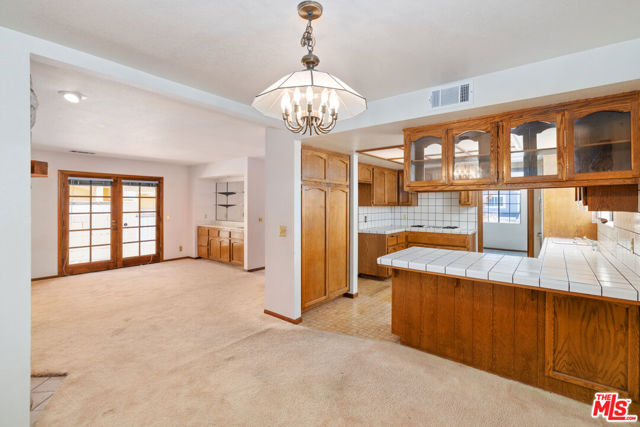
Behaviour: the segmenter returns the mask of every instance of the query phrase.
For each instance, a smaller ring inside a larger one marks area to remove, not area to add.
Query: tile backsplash
[[[612,254],[625,265],[640,275],[640,213],[628,212],[614,212],[613,221],[613,227],[610,223],[604,224],[598,223],[597,227],[598,233],[598,240],[600,247]]]
[[[359,229],[387,226],[397,226],[404,227],[416,224],[435,226],[444,226],[451,225],[469,229],[477,229],[477,207],[471,207],[459,206],[459,192],[440,192],[436,193],[418,193],[418,206],[368,207],[359,207],[358,213]]]

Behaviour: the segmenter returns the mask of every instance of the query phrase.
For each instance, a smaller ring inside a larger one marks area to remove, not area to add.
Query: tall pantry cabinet
[[[301,205],[302,215],[301,226],[302,230],[301,243],[302,258],[301,263],[301,304],[302,311],[348,292],[349,285],[349,205],[350,160],[348,155],[326,151],[311,147],[303,146],[301,164],[302,168]]]

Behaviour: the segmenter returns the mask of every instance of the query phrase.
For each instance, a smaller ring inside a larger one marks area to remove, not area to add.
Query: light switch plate
[[[286,226],[282,225],[280,225],[280,231],[279,236],[282,237],[286,237]]]

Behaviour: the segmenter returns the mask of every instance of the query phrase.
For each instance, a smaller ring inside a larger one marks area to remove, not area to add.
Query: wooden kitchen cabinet
[[[406,240],[406,232],[398,232],[400,233],[386,234],[359,233],[358,243],[359,245],[358,252],[359,256],[358,263],[359,274],[380,278],[387,278],[391,276],[391,270],[377,264],[377,258],[381,256],[401,250],[406,249],[407,245]]]
[[[567,121],[567,137],[568,177],[575,179],[633,177],[638,175],[640,165],[638,160],[639,150],[637,139],[638,121],[638,97],[633,97],[586,103],[569,110]]]
[[[303,311],[347,292],[349,288],[349,224],[350,208],[349,197],[350,165],[349,156],[323,151],[329,166],[329,172],[324,180],[317,179],[320,174],[305,173],[307,166],[316,169],[316,157],[309,154],[302,160],[303,179],[301,191],[301,306]],[[309,152],[317,149],[304,146],[303,151]],[[314,163],[307,165],[304,159],[309,159]],[[313,179],[304,179],[305,176],[313,176]]]
[[[455,185],[490,183],[497,181],[498,124],[490,120],[476,120],[460,121],[449,128],[447,134],[447,147],[449,151],[448,174],[448,181]]]
[[[551,111],[549,112],[538,112],[515,115],[504,120],[502,144],[504,181],[508,183],[554,181],[561,181],[564,176],[564,155],[563,138],[565,130],[563,113],[559,111]]]
[[[418,197],[417,193],[404,190],[404,175],[403,171],[398,171],[398,206],[418,206]]]
[[[377,167],[373,167],[372,206],[393,206],[398,204],[398,174],[396,170]]]
[[[197,228],[198,250],[198,256],[204,258],[220,262],[229,263],[237,265],[244,265],[244,232],[238,230],[212,226],[200,226]]]
[[[358,182],[361,183],[366,183],[371,184],[373,181],[373,166],[366,164],[362,163],[358,163]]]
[[[410,191],[439,191],[571,187],[634,184],[640,176],[639,91],[514,111],[420,127],[405,129],[405,176],[408,180],[405,186]]]
[[[459,194],[459,206],[461,206],[472,207],[477,206],[477,192],[473,191],[460,191]]]

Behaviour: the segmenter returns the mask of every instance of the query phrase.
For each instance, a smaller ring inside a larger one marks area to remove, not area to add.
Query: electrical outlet
[[[261,217],[259,217],[258,221],[261,222],[263,222],[263,218]]]
[[[406,220],[407,220],[407,215],[405,215],[407,214],[403,215],[403,219]]]
[[[368,218],[365,214],[364,219],[365,224],[368,220]]]
[[[182,252],[183,250],[183,246],[179,246],[179,251]]]

